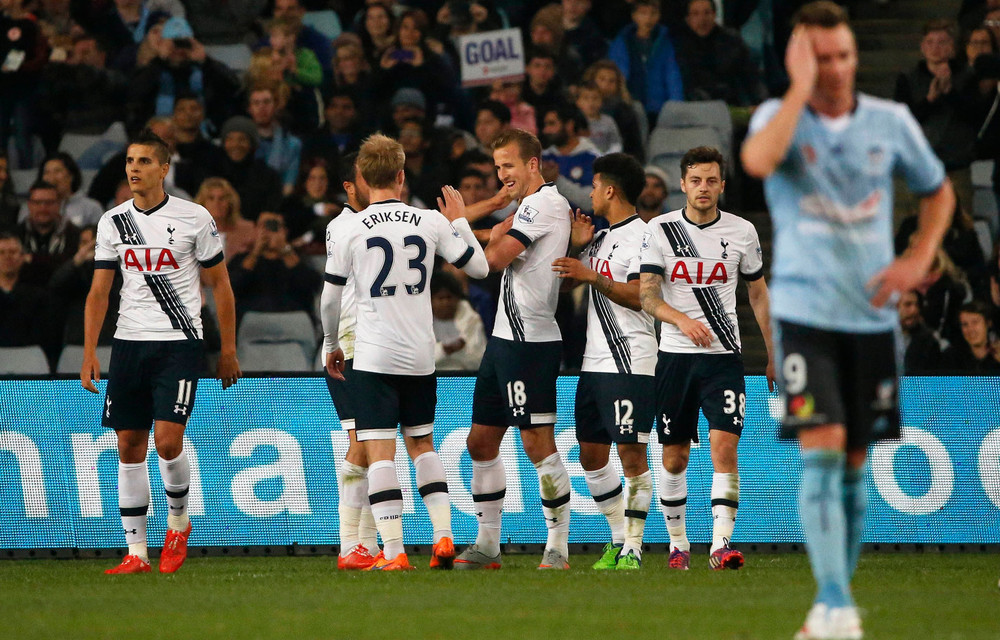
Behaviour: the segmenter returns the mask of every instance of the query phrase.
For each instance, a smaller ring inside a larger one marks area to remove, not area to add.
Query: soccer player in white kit
[[[98,224],[94,277],[85,308],[84,358],[80,376],[83,387],[96,394],[101,368],[96,353],[98,335],[106,313],[115,270],[121,269],[123,276],[118,324],[113,344],[102,424],[116,430],[120,462],[118,470],[119,506],[129,551],[120,565],[105,572],[112,574],[144,573],[151,571],[146,544],[146,527],[150,493],[146,461],[148,437],[151,423],[168,505],[167,530],[158,571],[173,573],[185,562],[191,525],[186,509],[191,469],[182,445],[185,426],[194,405],[196,387],[203,365],[200,278],[214,291],[222,343],[217,375],[226,389],[241,376],[235,351],[235,305],[218,230],[209,212],[199,205],[164,194],[163,181],[170,168],[168,146],[148,129],[141,132],[128,147],[124,169],[134,198],[104,213]]]
[[[644,309],[662,323],[656,374],[656,412],[659,440],[663,446],[660,500],[671,541],[670,568],[689,569],[690,549],[685,527],[687,489],[686,472],[692,442],[698,442],[697,428],[699,407],[708,421],[714,471],[711,492],[713,536],[708,564],[714,569],[739,569],[745,561],[741,552],[730,546],[739,500],[737,446],[743,427],[746,396],[739,330],[736,314],[736,291],[739,275],[747,282],[750,302],[768,350],[767,378],[773,388],[774,376],[767,289],[763,276],[763,259],[758,237],[752,222],[718,209],[718,200],[724,189],[725,162],[721,152],[708,146],[690,149],[681,160],[681,188],[687,199],[685,208],[651,218],[642,254],[641,291]]]
[[[351,388],[357,315],[353,278],[349,279],[343,290],[338,336],[340,345],[345,354],[345,380],[335,379],[326,371],[325,379],[342,427],[348,433],[349,446],[338,472],[338,507],[340,550],[337,563],[341,570],[365,570],[375,563],[375,558],[371,553],[377,549],[377,532],[368,498],[368,463],[363,444],[358,442],[355,432],[356,399]],[[340,214],[328,224],[326,232],[327,254],[331,256],[336,241],[342,237],[342,231],[360,211],[369,206],[368,187],[356,166],[356,152],[343,159],[342,186],[348,199]]]
[[[460,194],[449,186],[444,188],[445,201],[439,201],[443,213],[408,206],[399,200],[404,182],[404,152],[399,142],[378,133],[363,142],[356,163],[369,189],[370,206],[352,217],[339,238],[331,239],[321,306],[328,373],[336,379],[344,380],[344,353],[338,341],[342,291],[350,276],[354,281],[358,316],[351,390],[356,400],[355,432],[358,440],[364,444],[368,460],[369,500],[384,547],[369,570],[412,570],[404,549],[402,522],[403,501],[394,463],[397,427],[401,424],[406,447],[415,467],[418,488],[429,514],[435,535],[430,568],[451,569],[455,554],[446,473],[432,441],[436,393],[433,324],[428,286],[435,253],[478,279],[488,275],[487,261],[466,220]]]
[[[653,422],[654,374],[657,350],[653,319],[640,308],[640,250],[647,228],[634,207],[645,185],[644,168],[631,155],[616,153],[596,158],[591,196],[593,212],[609,221],[610,227],[593,234],[593,225],[586,225],[587,233],[578,238],[579,225],[574,223],[573,246],[590,237],[579,258],[565,257],[553,261],[553,269],[562,277],[591,285],[587,322],[587,341],[576,396],[576,432],[580,447],[580,459],[591,495],[608,522],[612,537],[593,569],[632,570],[641,567],[642,540],[653,489],[647,458],[647,446]],[[624,469],[627,491],[624,499],[621,480],[610,461],[611,443],[615,444]]]
[[[478,373],[474,394],[472,426],[466,443],[474,465],[471,487],[479,527],[476,540],[456,560],[456,569],[500,569],[501,514],[506,487],[505,469],[500,454],[501,441],[510,425],[519,428],[523,448],[538,473],[542,506],[548,530],[547,543],[539,569],[568,569],[570,479],[555,445],[556,385],[561,359],[561,334],[555,318],[560,283],[551,270],[554,259],[565,256],[569,246],[571,221],[569,204],[552,183],[545,183],[539,169],[541,146],[535,135],[517,128],[501,132],[492,143],[497,175],[514,200],[520,201],[514,214],[492,228],[485,252],[491,272],[503,270],[500,305],[494,328]]]

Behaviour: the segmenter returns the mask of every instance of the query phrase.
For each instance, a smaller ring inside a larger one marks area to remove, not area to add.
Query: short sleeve
[[[102,216],[98,223],[95,252],[95,269],[117,269],[119,257],[113,242],[113,226],[108,216]]]
[[[928,195],[935,192],[943,183],[945,176],[945,167],[932,149],[919,125],[908,108],[900,106],[896,113],[897,142],[896,149],[896,168],[904,177],[910,190],[919,196]]]
[[[223,247],[220,235],[214,220],[206,210],[200,220],[201,226],[197,234],[195,244],[195,257],[203,268],[210,268],[224,261]]]
[[[752,224],[748,224],[745,247],[739,266],[740,272],[746,281],[754,281],[760,279],[763,275],[763,262],[762,251],[758,235],[755,228]]]
[[[627,249],[622,261],[627,265],[627,281],[631,281],[639,278],[641,269],[641,250],[643,237],[646,230],[643,230],[643,234],[636,237],[623,248]]]
[[[661,276],[665,276],[665,264],[662,247],[658,236],[662,234],[656,233],[654,228],[650,225],[642,236],[639,255],[640,259],[640,273],[649,273]]]
[[[556,215],[564,214],[568,217],[570,211],[556,212],[549,210],[542,211],[539,207],[549,208],[549,202],[541,198],[532,198],[529,203],[527,198],[517,209],[514,215],[512,226],[507,234],[518,240],[527,248],[535,241],[541,238],[550,232]]]
[[[752,135],[761,129],[772,119],[779,109],[781,105],[781,101],[777,99],[770,99],[761,104],[755,111],[749,122],[748,129],[748,135]]]
[[[351,226],[346,226],[340,229],[334,229],[332,223],[328,227],[326,236],[327,258],[324,277],[325,281],[335,285],[346,285],[348,277],[351,273],[351,267],[350,246],[353,232]],[[339,230],[339,234],[334,232]]]

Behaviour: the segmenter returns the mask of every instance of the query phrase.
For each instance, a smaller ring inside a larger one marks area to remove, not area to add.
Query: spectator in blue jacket
[[[628,89],[632,96],[643,104],[652,123],[665,101],[672,100],[683,101],[684,95],[681,75],[667,27],[659,23],[660,11],[658,0],[635,0],[631,14],[633,24],[626,26],[612,43],[608,55],[620,68],[626,79]]]

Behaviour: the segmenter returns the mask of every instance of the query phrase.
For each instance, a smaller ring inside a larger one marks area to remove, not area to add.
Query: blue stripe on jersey
[[[191,340],[197,340],[199,337],[195,328],[193,322],[166,276],[160,275],[147,274],[143,277],[163,311],[171,321],[171,326],[175,329],[182,330],[186,337]]]
[[[516,229],[511,228],[506,234],[514,238],[524,245],[525,248],[529,247],[532,243],[532,240],[522,232]]]
[[[608,344],[609,350],[615,362],[619,373],[628,374],[632,373],[630,348],[626,337],[618,324],[607,297],[591,287],[592,301]]]
[[[458,259],[452,263],[455,267],[460,269],[465,266],[474,255],[474,250],[472,247],[468,247],[465,253]]]
[[[505,312],[515,341],[523,342],[525,338],[524,325],[518,309],[511,284],[511,280],[513,276],[510,265],[505,270],[503,276],[503,295]]]
[[[212,258],[208,260],[203,261],[199,261],[200,267],[207,269],[215,266],[220,263],[224,260],[224,255],[221,250],[217,255]]]

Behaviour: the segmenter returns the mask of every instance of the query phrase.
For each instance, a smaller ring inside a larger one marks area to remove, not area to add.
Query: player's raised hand
[[[867,290],[874,292],[870,300],[873,307],[879,308],[885,306],[895,294],[900,294],[914,289],[923,282],[928,270],[928,266],[915,256],[905,254],[896,259],[885,268],[874,276],[866,285]]]
[[[335,379],[341,381],[345,380],[343,373],[345,366],[345,353],[339,348],[334,351],[327,354],[326,359],[325,367],[330,376]]]
[[[236,383],[238,379],[242,376],[237,357],[235,353],[223,353],[220,356],[217,366],[217,377],[222,383],[223,389],[227,389]]]
[[[489,240],[491,243],[497,241],[506,234],[512,227],[514,217],[514,213],[507,217],[507,218],[493,226],[490,231],[490,236]]]
[[[437,198],[438,207],[441,212],[450,222],[465,217],[466,209],[463,197],[460,192],[450,185],[444,185],[442,188],[442,197]]]
[[[678,328],[697,346],[706,348],[712,345],[713,338],[712,334],[704,324],[683,314],[675,323]]]
[[[96,354],[89,354],[85,353],[81,369],[80,376],[82,387],[86,390],[96,394],[99,391],[94,383],[100,381],[100,365]]]
[[[593,282],[597,275],[595,271],[586,266],[578,259],[570,257],[561,257],[553,261],[552,265],[552,269],[560,279],[572,279],[581,282]]]
[[[807,28],[803,25],[799,25],[793,31],[786,50],[785,64],[791,83],[791,87],[811,93],[815,86],[818,74],[818,66],[812,40]]]
[[[570,210],[571,220],[571,234],[570,245],[572,253],[577,253],[593,240],[594,232],[594,227],[591,217],[584,214],[578,207],[575,211]]]

